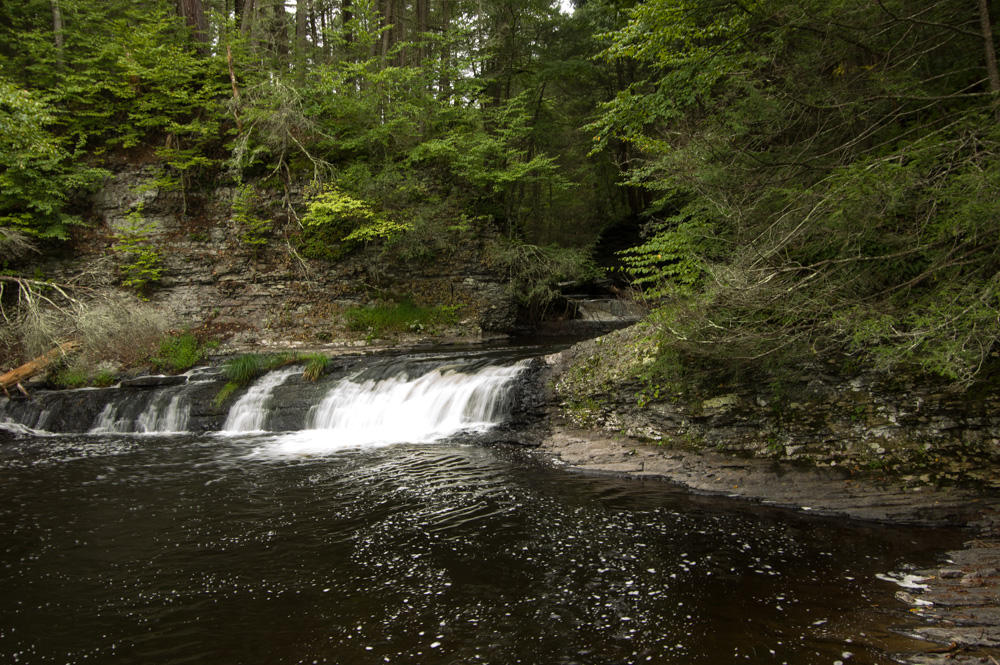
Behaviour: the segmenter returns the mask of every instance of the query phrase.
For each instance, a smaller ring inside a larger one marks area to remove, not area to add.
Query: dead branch
[[[0,375],[0,387],[6,396],[10,399],[9,388],[15,387],[27,396],[27,392],[22,385],[24,381],[38,374],[68,355],[78,350],[81,343],[75,339],[58,344],[57,347],[19,367]]]

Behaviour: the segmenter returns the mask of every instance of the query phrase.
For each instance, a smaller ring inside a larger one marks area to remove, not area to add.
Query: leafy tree
[[[128,214],[126,224],[114,234],[115,243],[111,248],[115,256],[123,286],[134,289],[142,298],[152,283],[159,281],[163,273],[162,258],[159,252],[150,240],[151,224],[144,219],[142,206],[140,205]]]
[[[0,224],[1,246],[25,245],[15,240],[24,236],[40,239],[67,239],[71,225],[80,224],[80,218],[64,211],[71,193],[76,189],[92,185],[103,172],[74,166],[68,153],[49,129],[55,120],[49,109],[36,95],[18,87],[7,78],[0,76]]]

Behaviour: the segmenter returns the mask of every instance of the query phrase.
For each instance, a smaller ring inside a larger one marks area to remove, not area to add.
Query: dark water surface
[[[959,537],[952,532],[861,525],[689,495],[663,483],[589,478],[550,470],[513,451],[493,450],[457,442],[344,449],[326,455],[280,454],[282,436],[111,436],[23,438],[0,447],[0,528],[4,574],[0,583],[0,663],[338,663],[888,663],[883,649],[922,647],[885,630],[905,619],[905,610],[892,596],[899,588],[874,576],[929,562]]]

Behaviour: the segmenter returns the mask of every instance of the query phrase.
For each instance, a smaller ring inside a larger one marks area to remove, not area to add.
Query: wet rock
[[[960,584],[965,587],[979,587],[983,586],[985,582],[983,578],[984,576],[980,570],[965,574],[960,580]]]
[[[497,304],[488,305],[479,311],[477,318],[477,323],[484,332],[509,334],[516,330],[516,308],[511,300],[501,298]]]
[[[187,382],[187,377],[182,375],[177,376],[163,375],[150,375],[125,379],[120,382],[121,387],[142,388],[154,388],[181,385]]]
[[[977,518],[994,503],[973,492],[950,488],[945,490],[932,487],[909,488],[903,484],[865,482],[854,478],[848,470],[840,466],[795,466],[784,461],[734,457],[701,449],[686,450],[652,445],[640,440],[607,436],[598,431],[562,425],[539,435],[542,439],[539,455],[584,473],[670,480],[696,491],[731,496],[778,506],[808,509],[812,512],[886,522],[934,525],[964,525]]]
[[[930,606],[934,603],[917,597],[905,591],[898,591],[895,595],[896,599],[908,605],[921,607]]]

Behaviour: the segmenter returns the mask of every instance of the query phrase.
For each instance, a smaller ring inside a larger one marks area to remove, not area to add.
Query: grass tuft
[[[303,355],[302,360],[306,361],[306,366],[302,376],[303,380],[314,382],[321,376],[329,364],[330,360],[325,354],[318,353]]]

